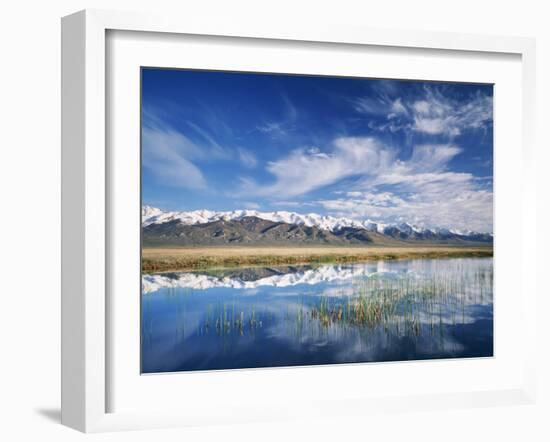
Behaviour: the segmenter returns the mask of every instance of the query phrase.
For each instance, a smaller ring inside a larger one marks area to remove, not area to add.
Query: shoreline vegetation
[[[152,248],[146,247],[142,249],[142,273],[203,270],[213,268],[298,265],[305,264],[345,263],[364,262],[383,260],[473,257],[493,257],[493,246],[461,246],[431,245],[433,246],[387,247],[253,247],[236,246],[224,247],[212,247]]]

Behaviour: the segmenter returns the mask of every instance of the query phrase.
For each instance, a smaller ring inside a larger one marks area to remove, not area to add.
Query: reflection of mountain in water
[[[368,277],[383,272],[388,278],[393,274],[409,272],[405,269],[398,271],[388,271],[383,260],[377,264],[337,265],[326,265],[318,267],[306,266],[296,266],[257,268],[239,268],[207,272],[181,273],[168,273],[143,275],[142,280],[143,293],[151,293],[163,288],[188,288],[201,290],[222,287],[240,289],[254,289],[262,286],[287,287],[301,284],[316,285],[316,284],[350,279],[356,277]]]
[[[280,276],[288,274],[304,273],[310,270],[314,270],[316,266],[308,265],[297,265],[293,266],[262,267],[240,268],[217,269],[206,271],[197,271],[193,273],[221,278],[238,279],[247,282],[251,282],[275,276]]]
[[[352,278],[357,275],[364,275],[366,271],[364,267],[326,265],[315,268],[307,266],[290,267],[248,268],[241,268],[203,273],[175,273],[143,275],[142,279],[143,293],[151,293],[163,288],[187,288],[201,290],[222,287],[238,289],[254,289],[262,286],[287,287],[302,284],[314,285],[319,283]]]

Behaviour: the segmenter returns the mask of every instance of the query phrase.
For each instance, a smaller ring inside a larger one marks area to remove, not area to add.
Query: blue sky
[[[142,202],[167,210],[230,210],[247,208],[264,211],[285,210],[306,213],[310,212],[385,222],[409,222],[425,227],[443,227],[493,232],[493,144],[492,85],[239,73],[158,69],[142,69]]]

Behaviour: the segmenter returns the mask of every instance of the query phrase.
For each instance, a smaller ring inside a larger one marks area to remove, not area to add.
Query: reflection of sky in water
[[[493,327],[492,258],[396,261],[362,264],[226,270],[217,272],[144,275],[142,303],[142,371],[149,372],[299,365],[460,357],[492,356],[493,347]],[[376,313],[370,321],[358,321],[352,313],[359,301]]]

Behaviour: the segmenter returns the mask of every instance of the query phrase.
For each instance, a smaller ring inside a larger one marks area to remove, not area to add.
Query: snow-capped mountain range
[[[465,238],[473,238],[482,236],[488,238],[493,238],[491,233],[483,233],[466,230],[440,228],[426,229],[407,223],[388,224],[367,220],[357,220],[349,218],[315,214],[316,213],[303,214],[285,211],[263,212],[255,210],[213,211],[204,209],[192,211],[166,211],[146,205],[142,208],[142,226],[146,227],[155,224],[161,224],[169,222],[178,221],[184,225],[193,225],[204,224],[222,220],[227,221],[241,220],[248,217],[253,217],[274,222],[314,227],[332,232],[337,232],[345,228],[362,229],[371,232],[376,232],[380,234],[394,236],[397,232],[401,237],[418,236],[457,236]]]

